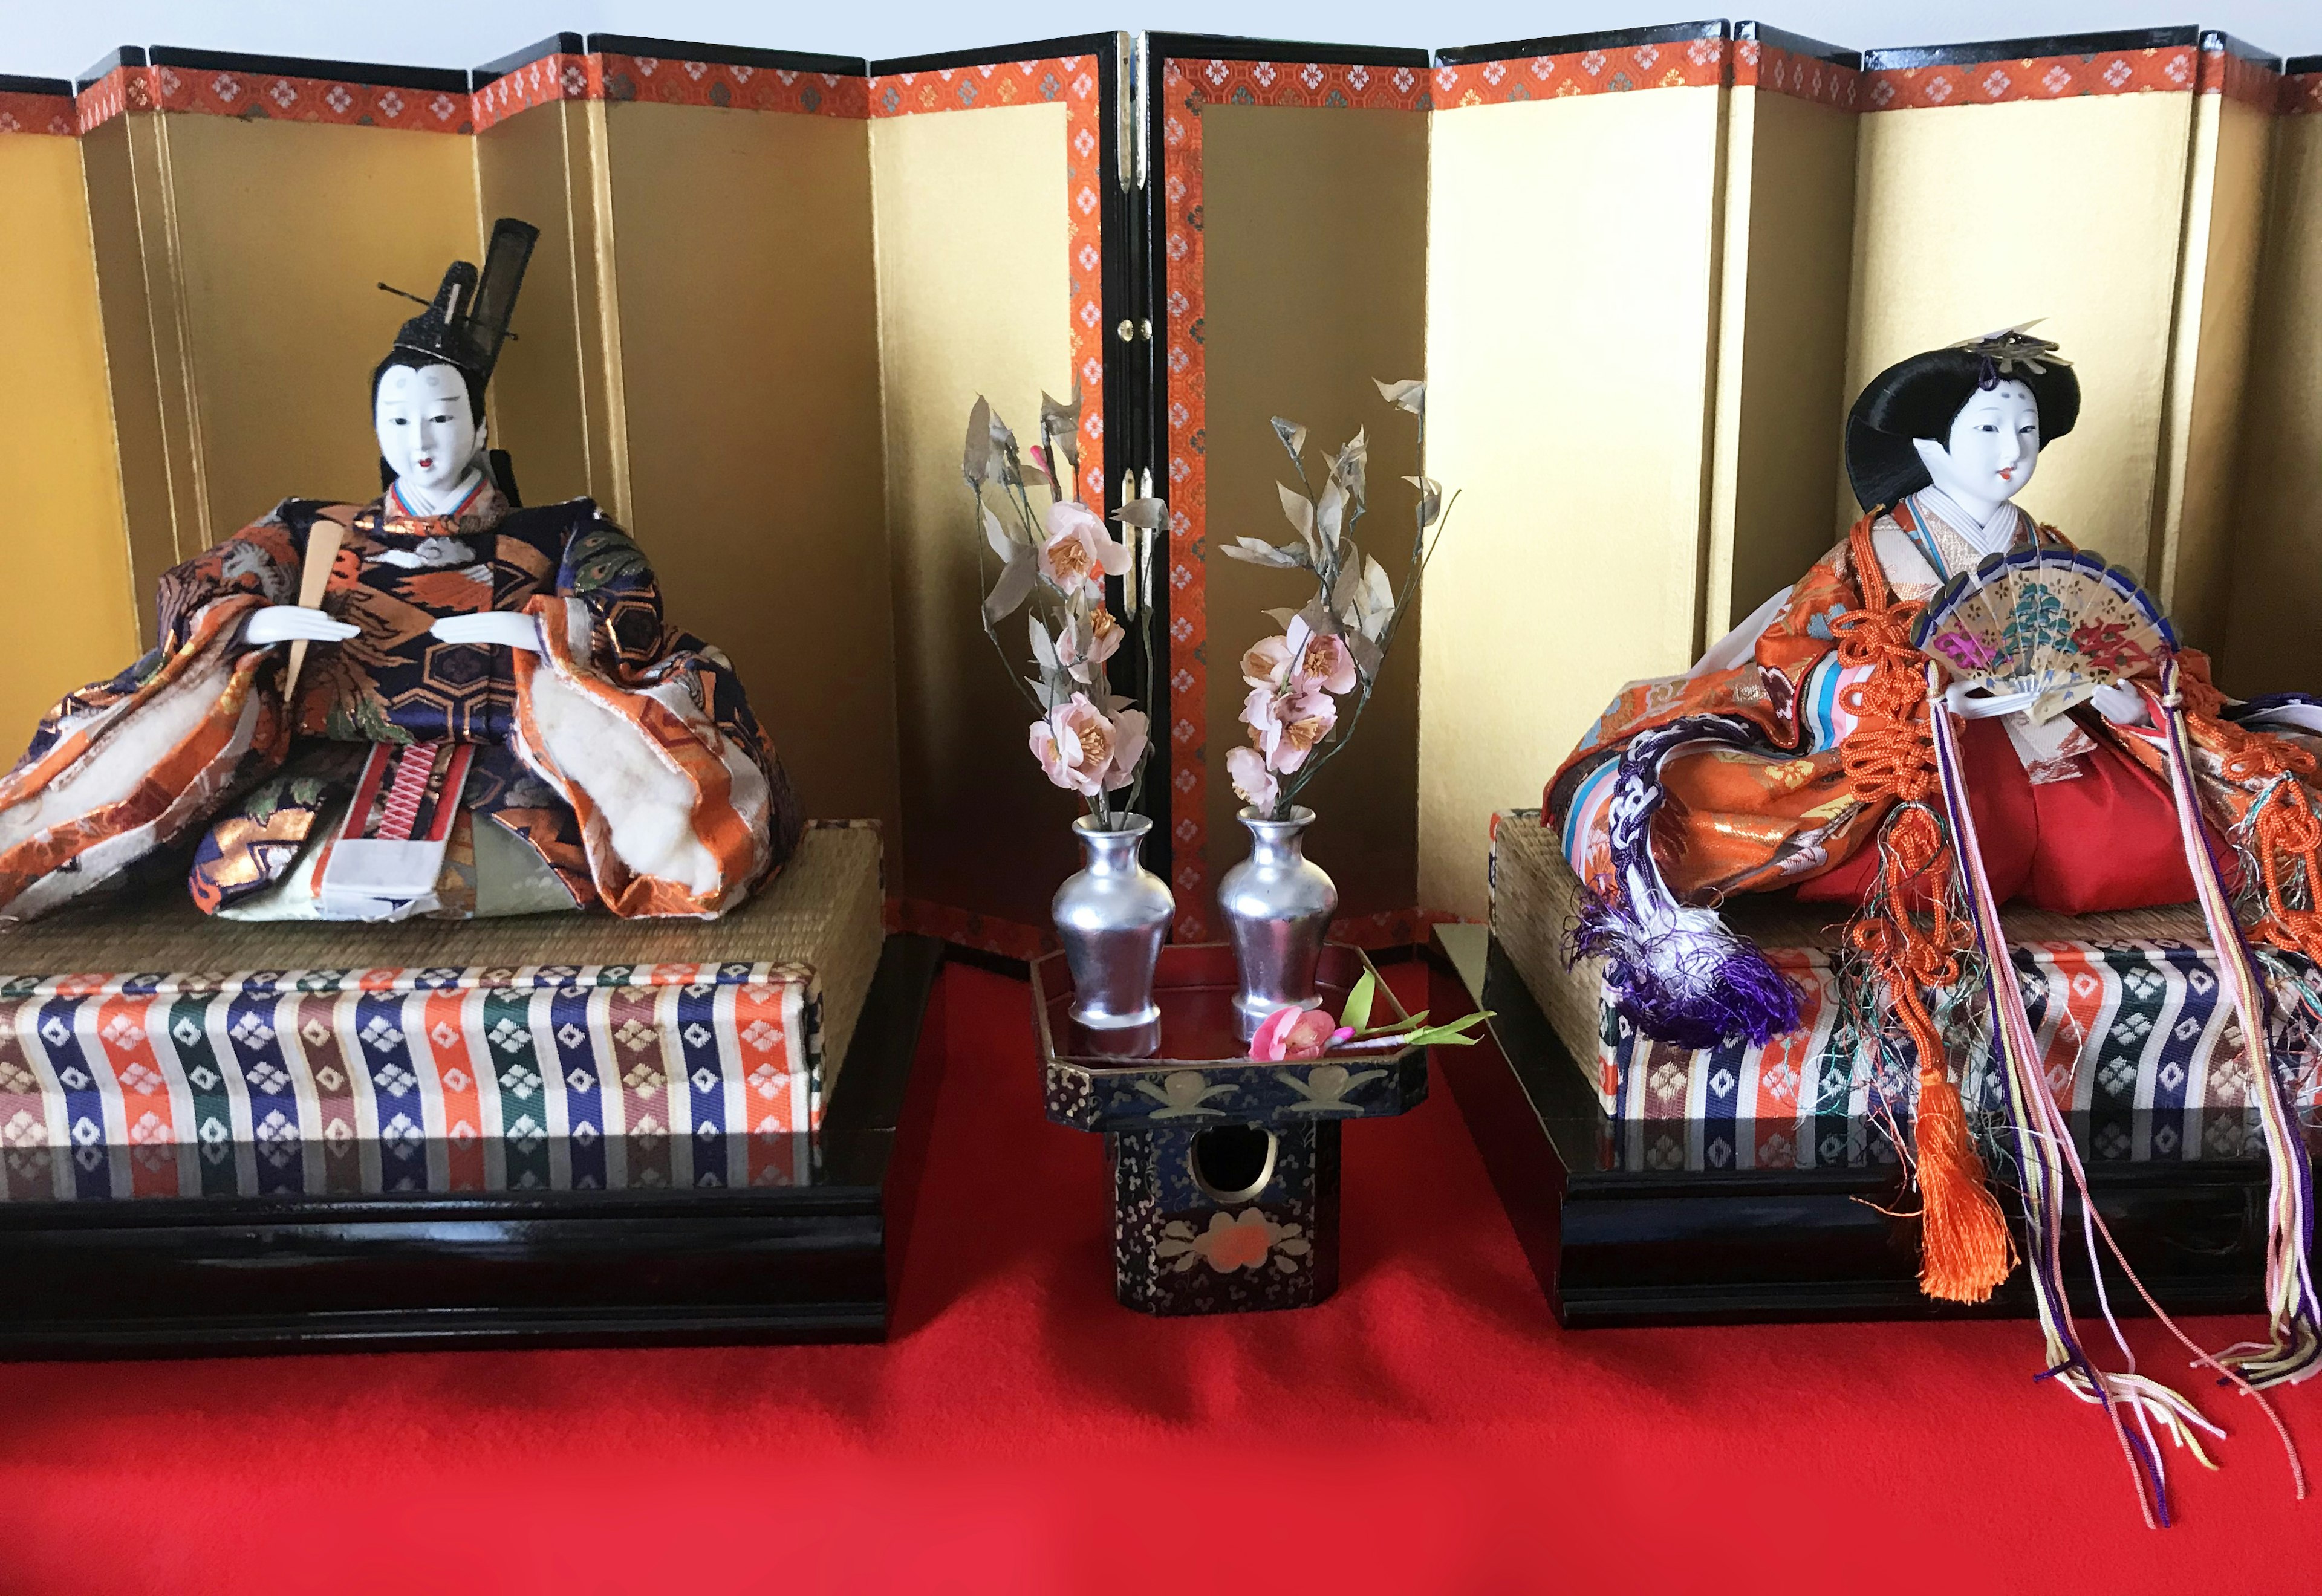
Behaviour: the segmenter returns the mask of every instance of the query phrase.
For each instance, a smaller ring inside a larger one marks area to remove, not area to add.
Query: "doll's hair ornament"
[[[1948,347],[1977,358],[1980,363],[1979,388],[1992,389],[2002,380],[2016,377],[2019,365],[2028,376],[2045,376],[2050,366],[2069,368],[2071,362],[2060,355],[2057,342],[2032,336],[2028,329],[2039,324],[2039,319],[1960,342]]]

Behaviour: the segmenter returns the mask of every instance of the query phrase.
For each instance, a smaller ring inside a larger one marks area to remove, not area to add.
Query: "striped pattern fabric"
[[[251,971],[233,975],[90,975],[0,980],[0,1199],[21,1201],[167,1196],[349,1193],[785,1183],[808,1178],[802,1160],[821,1110],[820,984],[804,963],[723,963]]]
[[[2135,940],[2021,944],[2012,951],[2045,1072],[2061,1106],[2086,1127],[2089,1155],[2098,1162],[2261,1157],[2263,1149],[2243,1048],[2209,950],[2186,941]],[[1907,1046],[1875,1063],[1857,1056],[1826,951],[1776,947],[1765,951],[1803,992],[1801,1028],[1758,1047],[1740,1041],[1695,1052],[1645,1037],[1604,1003],[1593,1077],[1624,1167],[1689,1169],[1854,1166],[1893,1161],[1894,1151],[1881,1121],[1907,1126],[1916,1070]],[[2322,1044],[2296,1018],[2302,1006],[2278,987],[2274,1004],[2276,1062],[2293,1072],[2293,1101],[2307,1114],[2322,1102]],[[1997,1082],[1979,1059],[1962,1087],[1970,1107],[1997,1110]]]

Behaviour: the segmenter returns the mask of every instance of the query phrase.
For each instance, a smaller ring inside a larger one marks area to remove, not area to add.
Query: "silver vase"
[[[1160,1016],[1152,996],[1155,968],[1163,940],[1175,908],[1168,886],[1140,864],[1139,849],[1152,825],[1148,816],[1125,816],[1119,829],[1100,829],[1084,815],[1073,826],[1083,853],[1084,868],[1065,880],[1052,901],[1053,917],[1074,984],[1071,1019],[1092,1031],[1115,1032],[1152,1026]]]
[[[1339,895],[1327,873],[1303,855],[1303,833],[1315,816],[1310,809],[1294,806],[1286,819],[1266,819],[1247,806],[1237,816],[1254,838],[1250,856],[1228,871],[1220,883],[1220,900],[1239,968],[1239,986],[1233,1005],[1246,1039],[1268,1015],[1284,1007],[1316,1008],[1321,1003],[1315,979],[1318,962]]]

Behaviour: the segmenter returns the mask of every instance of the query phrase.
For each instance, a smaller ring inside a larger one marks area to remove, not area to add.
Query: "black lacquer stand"
[[[2020,1266],[1989,1304],[1969,1309],[1929,1300],[1916,1287],[1918,1228],[1897,1168],[1669,1170],[1628,1166],[1624,1143],[1506,955],[1481,926],[1439,926],[1430,949],[1431,1008],[1439,1015],[1495,1009],[1476,1047],[1440,1050],[1435,1062],[1458,1105],[1558,1322],[1571,1327],[2030,1315],[2034,1306]],[[2080,1149],[2098,1210],[2162,1307],[2173,1313],[2261,1312],[2266,1236],[2267,1167],[2246,1158],[2139,1163],[2102,1161]],[[2077,1246],[2067,1248],[2067,1280],[2079,1309],[2096,1308],[2085,1263],[2071,1274]],[[2133,1290],[2107,1267],[2107,1282],[2116,1311],[2140,1311]],[[2002,1193],[2019,1238],[2021,1205]]]
[[[1426,1098],[1426,1048],[1343,1052],[1308,1061],[1265,1062],[1248,1058],[1230,1003],[1238,981],[1230,948],[1221,944],[1165,946],[1154,981],[1161,1018],[1143,1034],[1087,1032],[1068,1018],[1073,988],[1063,954],[1051,954],[1032,965],[1033,1001],[1042,1046],[1046,1112],[1055,1122],[1105,1135],[1111,1173],[1116,1297],[1126,1306],[1157,1316],[1258,1311],[1312,1306],[1329,1298],[1339,1281],[1340,1126],[1345,1120],[1398,1116]],[[1335,1015],[1369,963],[1359,949],[1327,947],[1318,976],[1325,1008]],[[1403,1012],[1381,983],[1373,1018],[1382,1024]]]
[[[24,1359],[427,1347],[882,1340],[888,1332],[944,1058],[944,1022],[936,985],[944,944],[928,937],[889,937],[815,1147],[782,1148],[813,1179],[793,1185],[616,1190],[160,1199],[0,1204],[0,1356]]]

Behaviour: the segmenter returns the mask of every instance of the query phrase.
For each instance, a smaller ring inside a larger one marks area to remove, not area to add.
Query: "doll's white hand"
[[[242,635],[244,643],[257,647],[297,640],[340,642],[358,635],[360,627],[333,619],[322,609],[295,606],[269,606],[253,612],[245,622]]]
[[[2149,719],[2148,706],[2142,693],[2126,683],[2114,683],[2097,688],[2090,700],[2107,722],[2117,725],[2135,726],[2145,725]]]
[[[525,613],[502,611],[444,617],[434,622],[430,629],[432,636],[447,643],[496,644],[545,654],[535,618]]]

